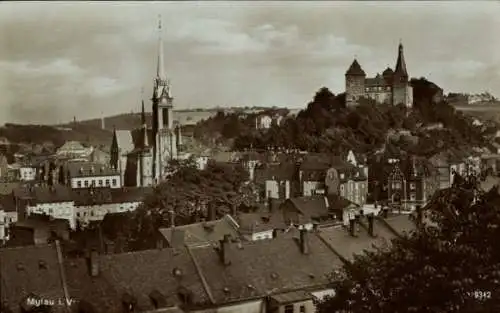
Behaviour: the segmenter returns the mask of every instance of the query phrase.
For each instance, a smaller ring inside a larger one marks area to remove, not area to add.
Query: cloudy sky
[[[90,3],[68,3],[0,2],[0,121],[49,123],[94,117],[140,110],[141,88],[146,99],[150,99],[156,63],[158,14],[162,16],[166,71],[173,85],[176,108],[253,105],[303,107],[320,87],[327,86],[336,94],[344,90],[344,72],[356,56],[369,76],[395,64],[398,43],[402,38],[408,69],[411,76],[428,78],[449,91],[476,92],[489,91],[500,97],[500,37],[495,33],[500,27],[500,2],[305,2],[237,2]]]

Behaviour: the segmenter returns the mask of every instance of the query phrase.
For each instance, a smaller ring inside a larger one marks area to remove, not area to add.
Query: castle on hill
[[[395,69],[388,68],[384,70],[382,74],[378,73],[375,77],[367,78],[366,74],[357,60],[355,59],[345,74],[346,90],[346,106],[352,106],[357,105],[360,98],[370,98],[374,100],[378,103],[385,103],[395,105],[402,104],[408,107],[412,107],[413,99],[413,91],[410,84],[403,51],[403,46],[400,42],[398,50],[398,54]]]

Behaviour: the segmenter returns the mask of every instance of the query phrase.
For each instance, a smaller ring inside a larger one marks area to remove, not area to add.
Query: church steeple
[[[142,125],[143,141],[143,148],[145,148],[149,146],[148,139],[148,133],[146,116],[145,109],[144,100],[142,100],[142,104],[141,121]]]
[[[161,15],[159,15],[158,30],[159,37],[158,40],[158,45],[157,66],[157,79],[166,80],[166,77],[164,69],[163,43],[162,36],[162,30]]]
[[[407,72],[406,65],[404,57],[404,54],[402,42],[400,41],[398,49],[398,55],[397,62],[395,68],[394,74],[400,77],[403,77],[408,78],[408,74]]]

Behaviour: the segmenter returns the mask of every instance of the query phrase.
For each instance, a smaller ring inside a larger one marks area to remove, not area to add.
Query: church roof
[[[118,147],[121,151],[122,154],[126,154],[134,150],[135,147],[134,144],[132,133],[132,131],[128,130],[116,130],[115,133],[118,146]]]
[[[355,58],[353,62],[351,65],[348,70],[347,69],[346,75],[360,76],[364,76],[366,75],[365,73],[356,59]]]

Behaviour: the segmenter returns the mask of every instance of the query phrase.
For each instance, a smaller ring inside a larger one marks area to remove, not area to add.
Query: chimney
[[[220,258],[223,265],[227,266],[231,264],[230,257],[229,258],[230,242],[230,238],[231,236],[226,234],[222,240],[220,240]]]
[[[99,267],[98,252],[94,249],[93,248],[90,252],[89,261],[90,271],[90,275],[93,277],[95,277],[99,275]]]
[[[216,209],[213,204],[209,204],[208,209],[208,216],[209,214],[208,219],[210,221],[214,221],[216,218]]]
[[[374,218],[373,214],[369,214],[367,217],[368,221],[368,232],[371,237],[374,237]]]
[[[383,218],[388,218],[389,209],[387,208],[383,208],[382,211]]]
[[[421,227],[423,223],[423,214],[422,209],[420,205],[417,205],[416,207],[416,211],[417,215],[416,220],[417,227]]]
[[[300,249],[302,254],[309,254],[309,243],[308,234],[309,236],[307,229],[301,229],[300,232]]]
[[[355,230],[356,224],[356,220],[355,218],[351,218],[349,221],[349,232],[352,237],[355,237],[356,235],[356,228]]]

